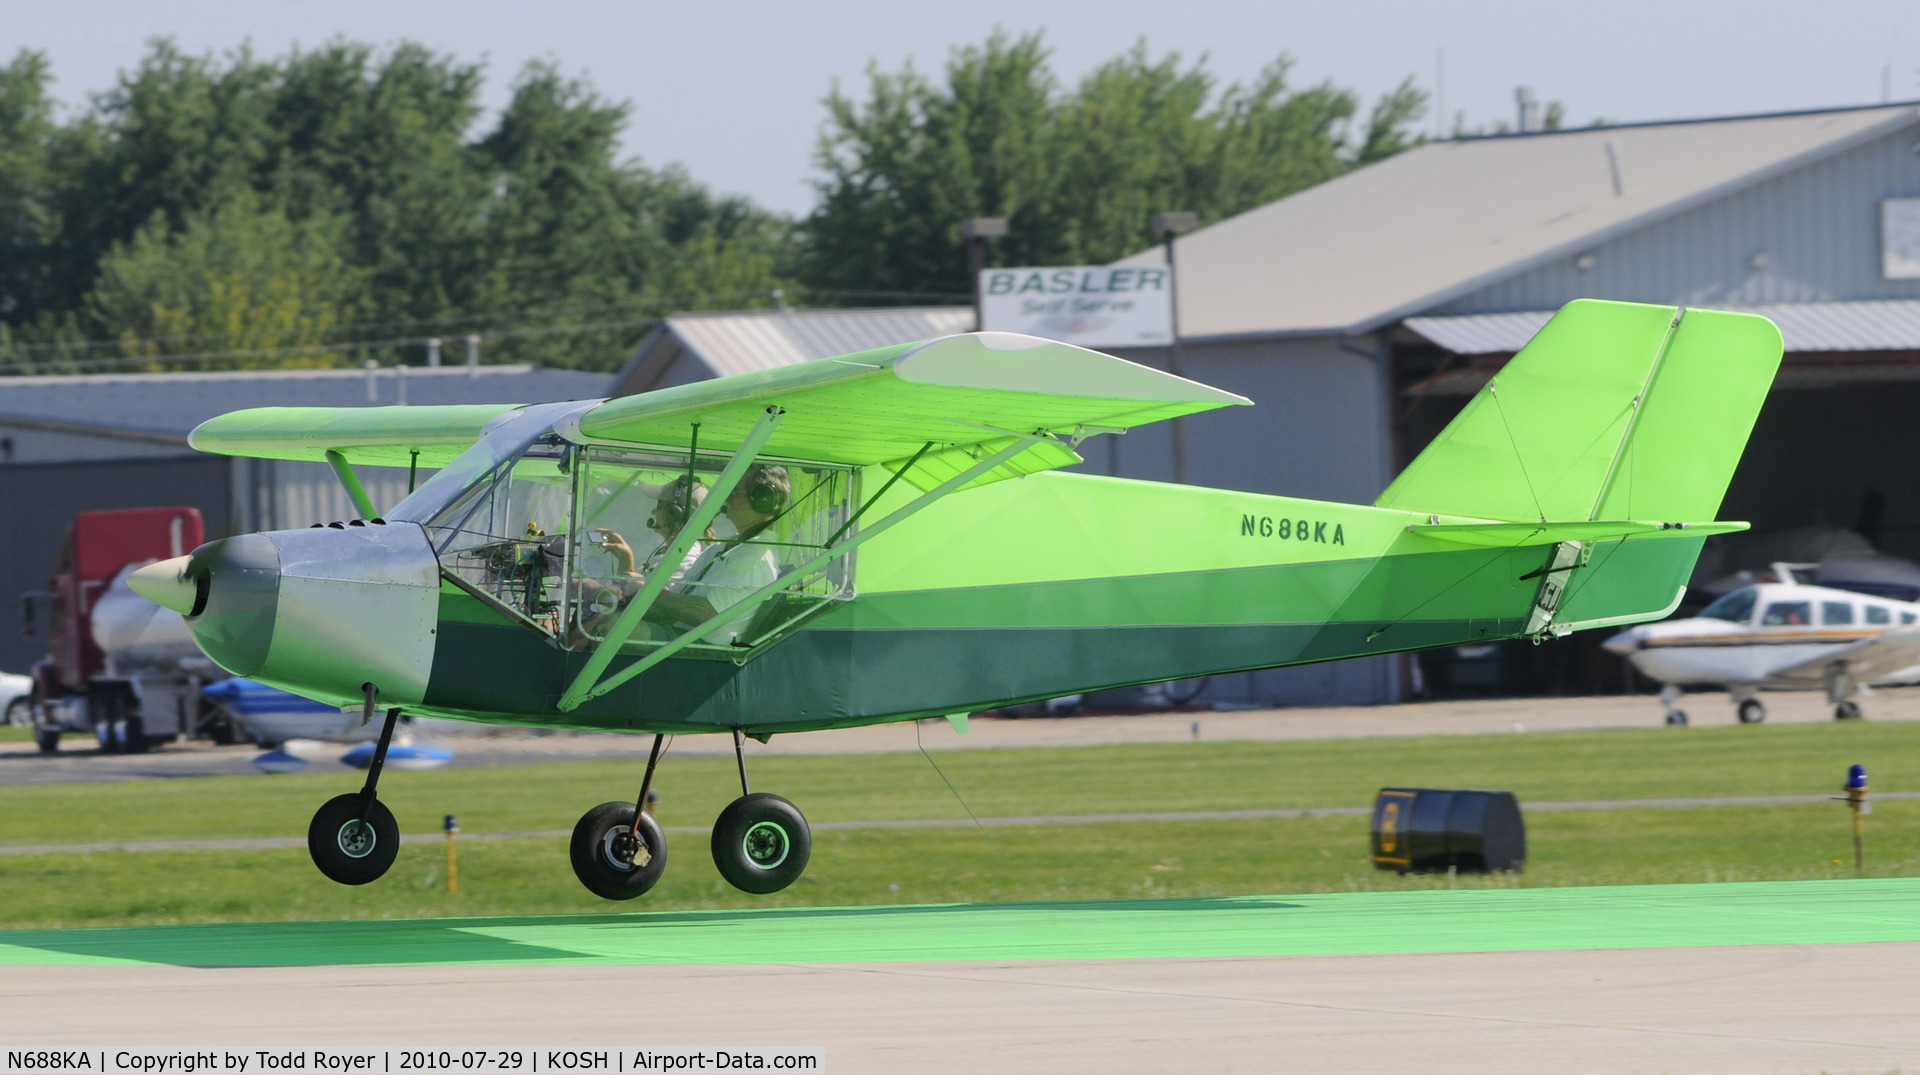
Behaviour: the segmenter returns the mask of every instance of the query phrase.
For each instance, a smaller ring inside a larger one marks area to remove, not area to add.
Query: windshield
[[[425,523],[433,519],[464,492],[505,463],[524,452],[537,440],[552,429],[556,422],[572,413],[590,409],[602,400],[533,405],[510,412],[495,420],[476,443],[439,471],[384,516],[390,521],[409,521]]]
[[[1750,587],[1726,594],[1706,607],[1700,614],[1701,618],[1710,618],[1743,624],[1749,623],[1756,603],[1756,591]]]

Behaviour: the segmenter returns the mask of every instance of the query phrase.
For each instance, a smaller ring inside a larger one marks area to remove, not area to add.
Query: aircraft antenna
[[[917,718],[914,722],[917,747],[967,813],[983,836],[992,838],[956,788],[944,773],[921,742],[921,723]]]

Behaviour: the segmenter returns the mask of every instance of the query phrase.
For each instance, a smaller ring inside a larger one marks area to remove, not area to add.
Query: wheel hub
[[[743,850],[748,860],[759,869],[774,869],[784,862],[790,850],[790,842],[785,829],[773,822],[763,821],[749,827],[743,838]]]
[[[603,855],[607,862],[617,869],[630,872],[649,862],[651,855],[631,828],[621,825],[609,830],[602,842]]]
[[[377,841],[373,826],[359,819],[350,819],[343,824],[337,833],[337,844],[342,854],[353,859],[363,859],[372,853]]]

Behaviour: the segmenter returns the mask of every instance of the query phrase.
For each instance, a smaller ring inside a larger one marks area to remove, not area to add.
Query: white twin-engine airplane
[[[1765,720],[1758,691],[1824,689],[1837,721],[1861,718],[1857,697],[1865,697],[1869,684],[1886,685],[1920,681],[1920,604],[1800,583],[1786,564],[1775,564],[1774,576],[1787,581],[1754,585],[1725,594],[1693,618],[1646,623],[1617,634],[1603,644],[1607,650],[1627,657],[1640,672],[1665,684],[1661,697],[1668,725],[1686,725],[1687,716],[1677,705],[1683,686],[1726,686],[1742,724]]]

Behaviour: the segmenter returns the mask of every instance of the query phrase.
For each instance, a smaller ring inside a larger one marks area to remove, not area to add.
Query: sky
[[[487,67],[486,105],[495,110],[507,99],[514,74],[530,60],[548,60],[633,108],[624,149],[650,166],[678,163],[718,192],[743,194],[772,209],[803,216],[814,203],[813,153],[832,86],[863,92],[868,65],[938,72],[954,46],[983,42],[998,26],[1014,33],[1044,31],[1059,78],[1068,84],[1144,39],[1153,56],[1200,57],[1220,82],[1247,81],[1282,53],[1292,57],[1297,86],[1328,80],[1372,100],[1410,76],[1471,128],[1513,119],[1515,87],[1530,86],[1542,101],[1563,101],[1569,123],[1626,122],[1920,100],[1920,5],[1909,0],[1700,2],[1696,0],[1612,0],[1607,5],[1500,1],[1463,4],[1416,0],[1349,0],[1341,4],[1235,0],[972,1],[956,4],[831,0],[807,4],[600,2],[589,0],[418,2],[411,0],[69,0],[56,4],[10,0],[0,33],[6,56],[27,47],[50,55],[60,101],[78,109],[138,62],[152,37],[170,36],[189,52],[221,54],[250,41],[258,54],[271,55],[341,37],[383,45],[410,39]]]

